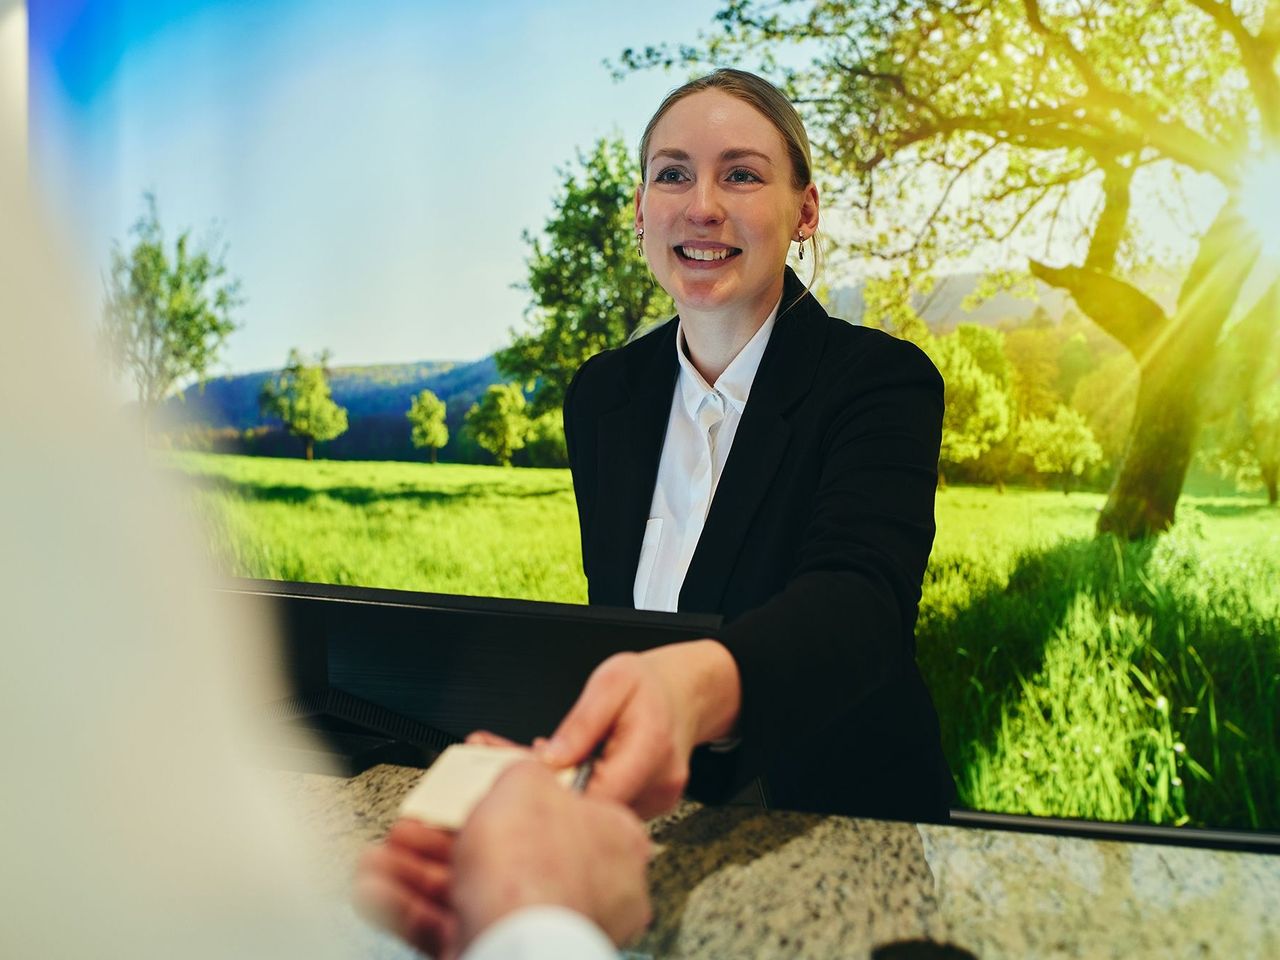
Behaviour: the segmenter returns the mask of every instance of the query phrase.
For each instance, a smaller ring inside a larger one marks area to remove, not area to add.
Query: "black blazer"
[[[726,622],[718,636],[737,661],[742,689],[738,749],[725,753],[695,750],[689,793],[704,802],[721,802],[762,774],[772,807],[926,821],[945,820],[954,788],[941,748],[937,716],[915,662],[914,629],[924,571],[935,531],[933,513],[943,408],[942,378],[922,351],[908,342],[830,317],[787,268],[782,304],[680,594],[679,610],[722,614]],[[633,584],[678,371],[675,319],[628,345],[593,356],[579,369],[565,395],[565,430],[580,522],[584,566],[592,604],[633,607]]]

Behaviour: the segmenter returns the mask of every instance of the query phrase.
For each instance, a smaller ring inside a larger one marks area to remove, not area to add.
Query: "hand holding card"
[[[449,747],[438,757],[402,802],[399,811],[401,817],[415,819],[433,827],[455,831],[460,830],[473,809],[489,792],[500,775],[512,765],[532,758],[530,751],[524,748],[462,744]],[[574,784],[576,768],[567,768],[555,774],[557,780],[567,788]]]
[[[590,769],[567,768],[554,773],[523,748],[474,744],[452,747],[439,757],[402,804],[401,815],[384,842],[366,852],[357,870],[354,899],[366,918],[433,956],[454,958],[475,936],[506,914],[535,903],[564,906],[592,920],[616,945],[632,937],[647,923],[649,908],[644,866],[653,849],[639,820],[622,805],[576,795],[572,780],[585,784]]]

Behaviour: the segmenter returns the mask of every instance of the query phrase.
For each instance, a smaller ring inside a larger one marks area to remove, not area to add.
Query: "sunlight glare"
[[[1244,216],[1261,239],[1266,254],[1272,258],[1280,257],[1280,153],[1272,153],[1253,162],[1245,171],[1241,185],[1241,205]]]

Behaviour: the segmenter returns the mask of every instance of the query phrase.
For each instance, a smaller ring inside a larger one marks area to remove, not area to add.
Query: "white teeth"
[[[695,248],[682,246],[680,249],[683,255],[691,259],[706,261],[722,260],[726,258],[731,251],[728,248],[712,250]]]

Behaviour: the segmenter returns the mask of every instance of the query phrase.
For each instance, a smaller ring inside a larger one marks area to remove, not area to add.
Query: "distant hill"
[[[467,412],[491,384],[503,382],[492,356],[473,362],[433,361],[331,368],[330,383],[334,400],[348,410],[349,430],[341,437],[318,447],[321,455],[333,459],[422,459],[425,453],[412,446],[405,417],[414,395],[428,388],[446,403],[450,441],[440,454],[450,460],[458,451],[458,433]],[[165,418],[170,425],[166,431],[184,446],[269,455],[297,455],[298,440],[285,434],[278,419],[262,417],[258,402],[262,387],[277,371],[260,371],[210,379],[203,388],[193,385],[165,405]]]

